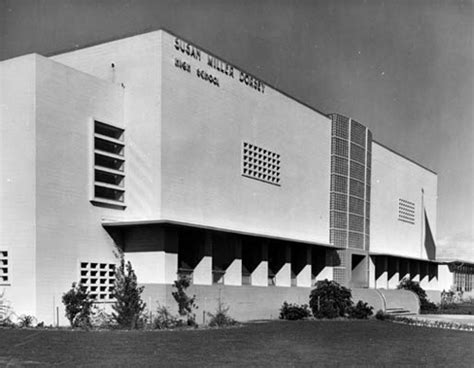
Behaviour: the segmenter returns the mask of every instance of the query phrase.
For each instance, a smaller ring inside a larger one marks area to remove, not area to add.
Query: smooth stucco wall
[[[4,294],[4,298],[18,315],[25,314],[35,315],[36,302],[35,293],[36,279],[35,275],[36,233],[36,182],[35,178],[36,170],[35,163],[36,155],[35,142],[36,136],[35,113],[35,95],[36,55],[28,55],[22,57],[0,62],[0,251],[8,251],[9,283],[5,285],[0,282],[0,295]]]
[[[162,217],[187,222],[236,230],[325,243],[329,242],[330,134],[331,124],[328,118],[310,109],[267,86],[262,93],[240,82],[240,71],[234,67],[234,78],[207,66],[208,54],[201,50],[201,61],[175,49],[175,36],[163,32],[162,55]],[[242,146],[244,141],[272,151],[281,155],[281,187],[241,176]],[[197,76],[197,68],[207,72],[219,79],[219,87]],[[191,65],[191,73],[175,66],[176,58]]]
[[[36,297],[38,302],[36,318],[48,324],[53,323],[56,312],[55,307],[60,307],[59,316],[64,321],[63,306],[61,302],[61,295],[70,288],[72,282],[79,280],[79,262],[93,262],[116,263],[115,244],[101,225],[101,219],[122,211],[95,206],[90,203],[90,194],[89,189],[93,180],[92,161],[92,126],[94,118],[123,127],[123,91],[121,87],[96,78],[45,58],[37,56],[36,124],[37,128],[36,154],[36,183],[37,259],[36,263],[37,277]]]
[[[433,236],[436,240],[437,192],[437,175],[373,141],[372,148],[372,170],[371,207],[370,251],[414,258],[427,259],[427,255],[424,244],[425,230],[424,214],[421,209],[425,208]],[[409,224],[398,220],[398,213],[399,197],[415,203],[415,225]],[[422,197],[422,188],[424,192]]]
[[[109,219],[156,219],[160,217],[161,196],[161,89],[160,85],[161,75],[161,31],[157,31],[102,44],[55,56],[52,59],[76,69],[92,75],[121,87],[124,92],[122,102],[123,108],[121,117],[125,123],[126,153],[127,157],[126,170],[127,174],[126,183],[126,198],[127,208],[123,211],[118,211],[111,213]]]

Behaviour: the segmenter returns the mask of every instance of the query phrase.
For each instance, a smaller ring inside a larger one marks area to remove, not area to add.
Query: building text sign
[[[202,63],[206,63],[207,66],[213,69],[220,74],[215,75],[201,68],[195,68],[194,72],[197,77],[217,87],[220,87],[219,76],[224,75],[229,78],[236,79],[242,84],[259,92],[264,93],[265,89],[264,83],[246,72],[239,70],[233,66],[211,55],[207,54],[203,55],[204,53],[196,47],[191,44],[176,37],[174,41],[174,48],[178,51]],[[176,58],[175,59],[175,66],[189,73],[193,73],[191,64],[186,61]]]

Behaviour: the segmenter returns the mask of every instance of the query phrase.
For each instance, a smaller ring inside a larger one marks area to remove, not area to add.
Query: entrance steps
[[[416,313],[411,312],[411,311],[404,308],[396,307],[394,308],[387,308],[385,312],[388,314],[396,316],[403,316],[416,315]]]

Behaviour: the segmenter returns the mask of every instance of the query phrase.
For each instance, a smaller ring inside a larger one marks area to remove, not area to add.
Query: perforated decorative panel
[[[242,151],[242,175],[246,177],[259,180],[274,185],[281,185],[280,168],[281,162],[281,158],[279,154],[247,142],[243,142]]]
[[[343,193],[347,193],[348,188],[347,185],[348,185],[347,181],[348,181],[347,177],[342,176],[338,175],[332,175],[331,178],[331,191]]]
[[[415,224],[415,203],[410,201],[399,198],[399,209],[398,220],[409,224]]]
[[[111,299],[111,294],[113,290],[115,279],[115,264],[91,262],[80,262],[80,283],[86,287],[92,298],[98,301],[107,301]]]
[[[0,250],[0,285],[3,284],[7,284],[10,282],[9,277],[9,266],[8,251],[4,250]]]
[[[331,164],[332,172],[346,176],[348,175],[348,160],[344,158],[337,156],[332,155],[334,156],[331,156]]]
[[[335,193],[331,193],[330,198],[330,208],[333,210],[347,212],[347,196],[343,194]]]

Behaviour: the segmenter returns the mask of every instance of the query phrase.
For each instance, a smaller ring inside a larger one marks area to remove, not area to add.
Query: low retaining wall
[[[311,288],[293,287],[262,287],[246,285],[240,286],[216,285],[191,285],[187,291],[188,295],[196,295],[196,303],[198,307],[196,312],[197,322],[202,323],[204,318],[209,318],[205,314],[209,312],[214,313],[217,308],[219,300],[229,308],[229,315],[238,321],[245,321],[261,319],[276,319],[279,315],[279,310],[285,300],[289,303],[308,304]],[[361,300],[374,307],[374,312],[388,308],[402,308],[418,314],[419,304],[417,296],[411,292],[402,290],[365,289],[353,288],[352,293],[354,302]],[[158,304],[168,306],[173,313],[177,313],[177,306],[171,294],[173,290],[172,285],[156,284],[143,284],[145,288],[141,298],[147,303],[148,310],[156,311]]]

